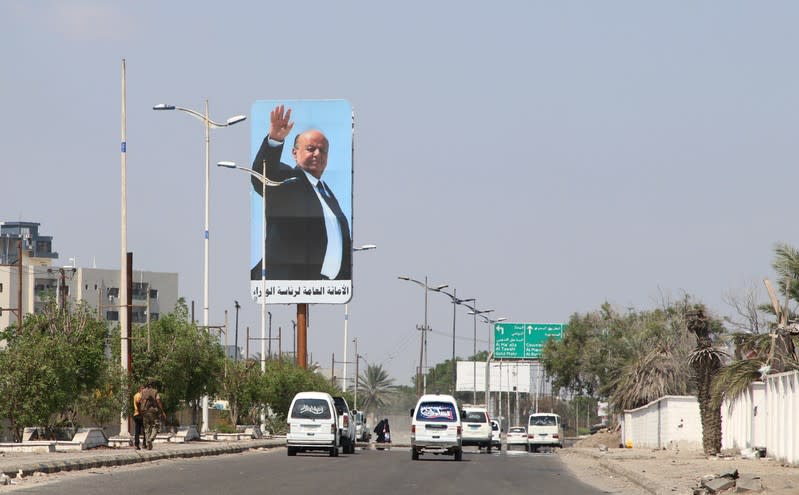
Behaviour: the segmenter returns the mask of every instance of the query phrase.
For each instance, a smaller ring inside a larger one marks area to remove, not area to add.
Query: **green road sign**
[[[539,359],[542,353],[543,347],[549,338],[562,339],[565,328],[565,324],[517,323],[495,323],[494,328],[494,358]]]

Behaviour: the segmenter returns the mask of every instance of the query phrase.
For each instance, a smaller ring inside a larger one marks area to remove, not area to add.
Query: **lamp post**
[[[204,267],[203,290],[203,327],[207,330],[209,326],[209,204],[210,176],[210,129],[228,127],[245,120],[247,116],[239,115],[228,118],[225,123],[219,123],[209,119],[208,98],[205,102],[204,114],[191,109],[173,105],[159,104],[153,106],[153,110],[177,110],[187,113],[203,122],[205,129],[205,174],[204,215]],[[204,395],[202,400],[203,408],[203,421],[202,432],[208,432],[208,397]]]
[[[262,251],[261,274],[261,292],[260,296],[261,300],[261,371],[265,373],[265,337],[266,315],[266,298],[265,289],[266,267],[266,247],[265,243],[266,233],[266,187],[276,187],[286,183],[293,182],[296,178],[290,178],[283,181],[272,181],[265,176],[249,168],[237,166],[234,162],[227,161],[217,162],[217,166],[226,168],[239,170],[248,173],[260,181],[262,185],[263,214],[262,225],[262,235],[261,239]],[[271,312],[270,314],[270,330],[271,328]]]
[[[234,343],[235,357],[234,361],[237,361],[239,352],[238,349],[238,330],[239,314],[240,306],[237,300],[234,301],[236,310],[235,323],[235,341]]]
[[[507,318],[503,317],[492,319],[483,314],[494,311],[490,310],[479,312],[475,312],[471,312],[471,314],[479,315],[487,325],[488,333],[488,358],[486,362],[486,377],[490,376],[489,368],[490,362],[490,358],[493,353],[490,348],[491,338],[491,327],[493,324],[507,320]],[[490,392],[488,382],[486,379],[486,388],[485,397],[486,407],[489,407],[489,396]],[[501,403],[500,408],[501,410]]]
[[[217,166],[227,168],[239,170],[247,173],[258,179],[262,185],[262,194],[263,208],[262,231],[261,242],[262,250],[261,273],[261,292],[260,296],[261,300],[261,347],[260,351],[261,355],[261,372],[265,374],[266,366],[264,353],[265,351],[266,301],[265,285],[266,269],[266,248],[265,244],[267,219],[266,214],[266,190],[267,186],[276,187],[286,183],[293,182],[296,178],[290,178],[283,181],[272,181],[265,176],[248,168],[238,166],[233,162],[227,161],[217,162]],[[261,418],[262,428],[265,429],[265,412],[262,411]],[[270,334],[271,332],[271,312],[270,314]]]
[[[481,314],[481,317],[486,318],[483,314],[489,313],[494,311],[493,309],[485,310],[478,310],[476,307],[476,299],[475,301],[475,307],[468,306],[471,310],[468,314],[474,315],[473,344],[473,401],[476,402],[476,350],[477,316]]]
[[[420,385],[422,394],[426,394],[426,378],[424,378],[424,383],[422,383],[423,370],[427,367],[427,333],[429,329],[427,320],[428,314],[428,293],[430,289],[438,291],[449,286],[446,284],[440,285],[434,288],[428,287],[428,281],[426,276],[424,283],[406,276],[398,276],[398,279],[412,282],[424,288],[424,326],[420,329],[422,333],[420,348],[420,362],[418,370],[416,387],[417,395],[420,395]]]
[[[451,294],[445,291],[439,289],[435,291],[449,296],[453,304],[453,314],[452,337],[452,355],[451,359],[452,363],[452,378],[451,393],[454,395],[456,387],[457,372],[455,360],[455,347],[456,325],[456,307],[458,304],[462,304],[466,302],[474,302],[475,298],[465,299],[459,299],[456,295],[456,289],[453,289],[453,293]]]
[[[348,340],[348,318],[349,314],[348,307],[348,302],[345,303],[344,328],[344,333],[343,338],[344,342],[343,363],[341,386],[342,391],[346,391],[347,369],[348,356],[347,354],[349,341]],[[373,244],[366,244],[359,247],[354,247],[352,251],[363,251],[376,249],[377,246]],[[357,349],[356,351],[356,360],[357,358]],[[357,379],[357,373],[356,375],[356,381]]]

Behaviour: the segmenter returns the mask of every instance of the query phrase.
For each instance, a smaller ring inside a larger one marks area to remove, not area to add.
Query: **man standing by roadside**
[[[161,421],[167,419],[157,387],[157,382],[149,381],[141,393],[141,398],[139,402],[139,411],[143,418],[145,449],[152,450],[153,446],[153,442],[159,431],[161,426]]]
[[[133,399],[134,415],[133,413],[134,425],[134,445],[136,450],[140,450],[140,436],[143,436],[143,418],[139,408],[142,390],[145,388],[144,385],[139,385],[138,390],[134,395]],[[146,436],[144,439],[146,449]]]

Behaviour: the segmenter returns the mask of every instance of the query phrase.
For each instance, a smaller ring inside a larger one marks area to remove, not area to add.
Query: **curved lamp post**
[[[465,299],[459,299],[456,295],[456,289],[454,289],[452,294],[449,293],[440,289],[436,289],[435,291],[447,295],[451,300],[453,304],[453,314],[452,337],[452,355],[451,359],[452,363],[452,379],[451,392],[454,396],[456,387],[457,371],[455,360],[455,347],[456,325],[456,306],[468,302],[474,302],[475,298]],[[466,305],[466,306],[471,308],[470,306]]]
[[[277,187],[297,180],[293,177],[282,181],[274,181],[269,179],[264,175],[249,168],[241,167],[230,161],[217,162],[217,166],[246,172],[260,181],[262,185],[262,197],[263,205],[262,209],[263,213],[261,242],[262,250],[261,273],[261,344],[260,348],[261,372],[265,374],[265,346],[266,298],[265,289],[266,267],[266,224],[267,220],[266,213],[266,187]],[[262,423],[262,427],[265,428],[265,412],[261,414]],[[270,314],[270,331],[271,329],[271,312]]]
[[[233,162],[227,161],[217,162],[217,166],[226,168],[239,170],[248,173],[260,181],[262,185],[263,214],[262,225],[262,235],[261,239],[262,251],[261,274],[261,371],[265,373],[265,339],[266,305],[265,301],[266,255],[265,239],[266,237],[266,187],[277,187],[284,184],[296,181],[296,178],[290,178],[283,181],[274,181],[259,173],[249,168],[238,166]]]
[[[345,303],[344,328],[344,333],[343,337],[344,343],[342,379],[341,380],[341,388],[345,393],[347,389],[347,375],[348,353],[348,317],[349,313],[348,308],[349,303]],[[377,248],[377,246],[373,244],[366,244],[361,246],[352,248],[354,252],[361,251],[373,250]],[[357,359],[357,348],[356,350],[356,361]],[[357,381],[357,372],[355,378]]]
[[[245,120],[247,116],[239,115],[228,118],[225,123],[219,123],[210,119],[208,113],[208,101],[206,98],[204,114],[191,109],[174,105],[158,104],[153,106],[153,110],[176,110],[185,112],[203,122],[205,129],[205,194],[204,246],[203,321],[203,326],[207,331],[209,324],[209,250],[209,201],[210,179],[210,129],[230,126]],[[203,395],[203,419],[202,432],[208,432],[208,397]]]
[[[494,310],[488,310],[482,311],[476,310],[469,313],[475,315],[475,319],[478,315],[487,324],[488,334],[488,358],[486,362],[486,377],[489,377],[489,363],[491,355],[493,354],[490,347],[491,339],[491,327],[493,324],[507,320],[507,318],[503,317],[492,319],[484,314]],[[485,401],[487,408],[489,405],[489,395],[490,393],[488,379],[486,379]],[[500,413],[501,411],[501,402],[500,404]],[[476,390],[474,394],[476,397]]]
[[[423,332],[420,353],[420,358],[419,371],[417,375],[417,380],[416,387],[417,395],[426,394],[426,376],[422,384],[423,369],[427,368],[427,333],[429,329],[427,320],[428,314],[428,294],[429,290],[434,290],[438,291],[449,286],[445,284],[434,287],[428,286],[428,281],[426,276],[424,282],[419,281],[405,276],[398,276],[398,279],[412,282],[424,288],[424,326],[420,329]]]
[[[485,320],[487,320],[486,314],[494,311],[493,309],[483,310],[476,309],[476,302],[475,307],[466,305],[472,310],[467,313],[474,315],[473,344],[473,355],[475,359],[473,367],[473,400],[476,401],[476,333],[477,317],[478,315]],[[488,345],[488,352],[491,353],[490,344],[490,336],[489,334]],[[505,321],[504,317],[498,321]]]

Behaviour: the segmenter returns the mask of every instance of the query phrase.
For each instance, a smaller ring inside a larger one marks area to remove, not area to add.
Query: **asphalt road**
[[[321,453],[304,453],[289,458],[284,448],[202,458],[167,460],[121,467],[95,469],[81,472],[57,474],[27,480],[14,487],[0,487],[0,492],[49,494],[78,493],[87,495],[114,494],[171,494],[211,495],[260,494],[303,495],[315,493],[403,495],[423,493],[482,494],[488,493],[582,495],[603,493],[573,478],[557,456],[550,454],[529,454],[525,452],[480,453],[473,449],[466,449],[462,462],[455,462],[452,457],[425,455],[418,461],[412,461],[409,448],[395,448],[389,451],[357,450],[355,454],[331,458]]]

